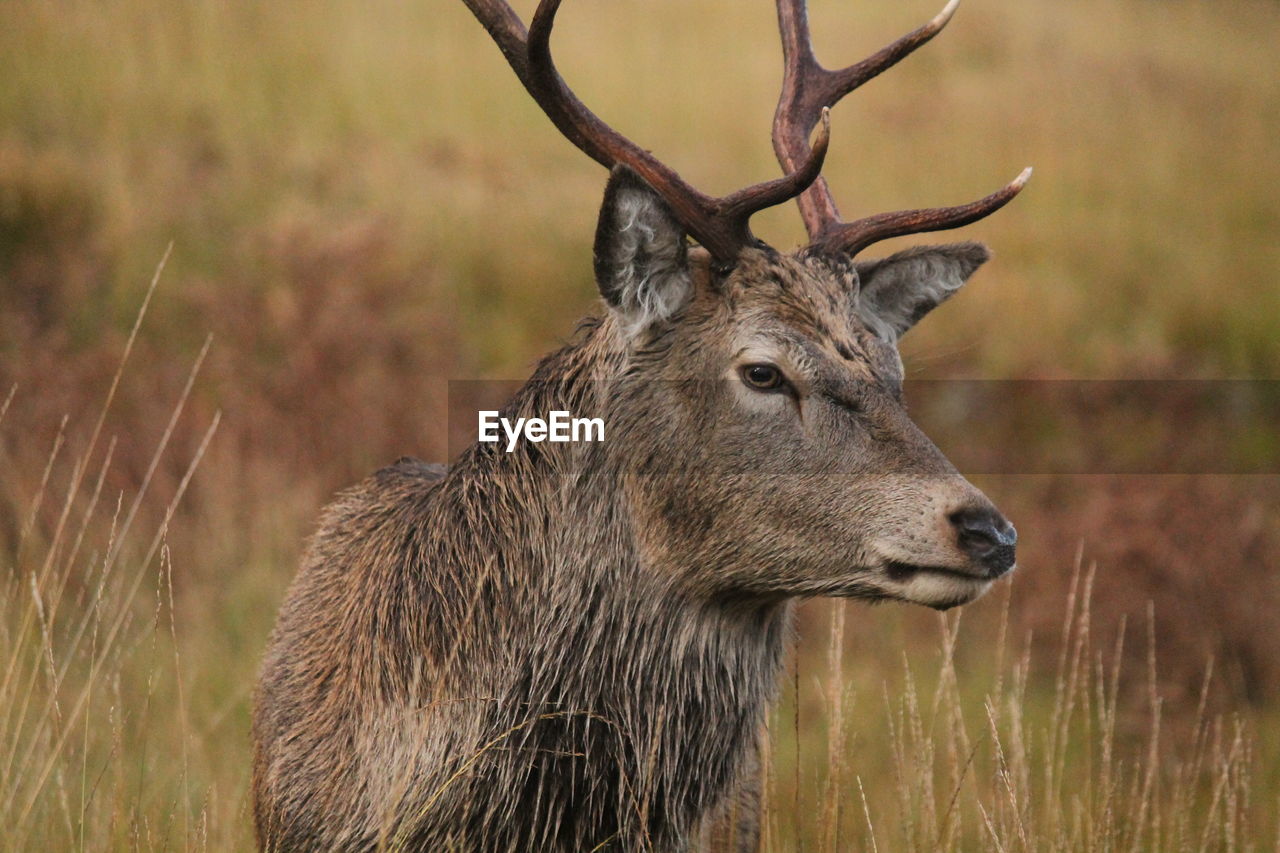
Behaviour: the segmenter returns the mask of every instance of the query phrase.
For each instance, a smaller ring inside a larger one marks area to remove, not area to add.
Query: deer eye
[[[743,366],[740,370],[741,378],[745,384],[755,390],[765,392],[782,390],[786,385],[786,381],[781,372],[776,366],[768,364],[754,364]]]

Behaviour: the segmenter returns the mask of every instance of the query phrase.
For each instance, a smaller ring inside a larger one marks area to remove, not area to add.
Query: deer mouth
[[[898,561],[890,561],[885,566],[885,571],[890,579],[897,582],[904,582],[923,574],[941,575],[963,581],[976,582],[989,582],[1004,573],[991,573],[984,569],[977,572],[971,572],[951,567],[907,563]]]

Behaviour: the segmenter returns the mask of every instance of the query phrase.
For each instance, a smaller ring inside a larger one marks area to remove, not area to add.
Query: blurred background
[[[589,246],[606,173],[555,133],[460,0],[183,0],[6,0],[0,35],[0,559],[0,823],[15,828],[0,849],[243,849],[250,844],[248,705],[261,649],[318,509],[338,489],[404,454],[446,462],[449,380],[519,380],[595,306]],[[985,467],[969,473],[1020,527],[1017,577],[957,618],[897,607],[805,604],[793,683],[775,720],[767,841],[771,849],[1259,849],[1276,843],[1280,788],[1280,492],[1273,422],[1254,418],[1241,440],[1257,452],[1242,463],[1110,473],[1103,468]],[[903,341],[909,376],[933,380],[1280,380],[1280,4],[1270,0],[967,0],[942,36],[836,108],[826,174],[846,215],[971,201],[1035,166],[1027,191],[992,218],[938,239],[982,239],[996,255],[967,288]],[[719,0],[573,0],[560,13],[554,43],[561,72],[592,109],[706,191],[721,194],[777,174],[768,134],[782,70],[772,3]],[[812,0],[818,58],[835,67],[860,59],[938,12],[929,0]],[[1223,432],[1214,406],[1155,432],[1168,461],[1186,441]],[[803,240],[791,205],[758,216],[755,231],[783,250]],[[984,409],[972,406],[934,438],[962,459]],[[1104,444],[1134,439],[1101,411],[1077,424]],[[1027,459],[1043,436],[1023,424],[1002,434]]]

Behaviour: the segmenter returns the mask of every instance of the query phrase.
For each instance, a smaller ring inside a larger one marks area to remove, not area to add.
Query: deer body
[[[833,220],[834,205],[809,203],[804,215],[818,224],[812,245],[788,256],[753,240],[746,223],[751,211],[826,186],[815,183],[826,145],[825,131],[810,151],[805,133],[774,134],[788,176],[719,200],[706,199],[612,135],[563,88],[544,49],[556,0],[543,0],[528,35],[501,0],[468,0],[544,109],[587,152],[613,166],[595,240],[595,269],[605,311],[582,324],[574,342],[544,360],[502,413],[511,419],[561,410],[604,420],[607,441],[575,443],[474,444],[448,470],[404,459],[344,494],[325,512],[272,634],[255,703],[254,803],[259,842],[271,850],[681,851],[710,844],[755,850],[758,740],[784,659],[793,599],[816,595],[911,601],[943,609],[973,600],[1014,565],[1014,530],[913,425],[902,406],[897,338],[960,286],[988,256],[976,243],[914,249],[878,261],[854,261],[860,243],[895,233],[948,227],[999,207],[1021,184],[965,208],[886,215],[850,225]],[[797,25],[795,1],[778,0],[784,36]]]

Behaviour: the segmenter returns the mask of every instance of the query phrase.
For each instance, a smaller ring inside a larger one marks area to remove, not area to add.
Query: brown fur
[[[754,850],[757,740],[782,667],[794,597],[818,595],[909,600],[946,608],[985,592],[992,576],[957,543],[956,509],[989,506],[910,422],[901,404],[895,318],[920,316],[953,290],[920,271],[920,251],[880,263],[919,284],[894,285],[911,310],[901,310],[846,258],[748,248],[728,274],[669,242],[685,238],[663,205],[627,175],[614,174],[597,243],[597,266],[609,311],[583,324],[576,340],[543,361],[503,414],[541,417],[554,408],[606,421],[605,442],[471,446],[449,470],[404,459],[345,493],[325,511],[271,639],[255,703],[254,802],[260,844],[271,850],[685,850],[718,838]],[[795,394],[760,394],[734,373],[743,360],[777,363],[795,386]],[[927,261],[961,283],[985,257],[979,246],[929,249]],[[641,227],[651,245],[615,242],[631,226]],[[663,299],[628,302],[628,292],[665,287]],[[859,302],[860,287],[877,298]]]

